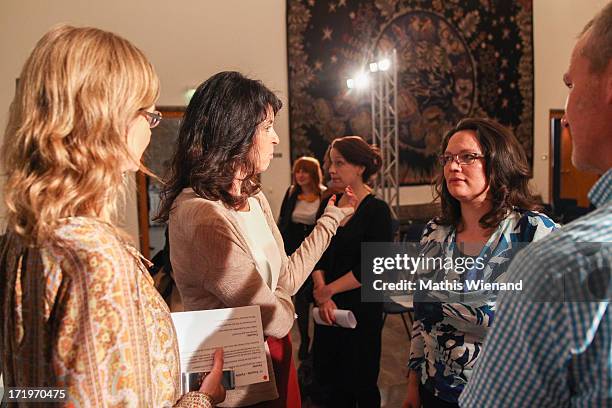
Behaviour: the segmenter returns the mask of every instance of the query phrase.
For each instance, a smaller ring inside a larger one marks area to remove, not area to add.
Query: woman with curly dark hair
[[[436,190],[441,202],[442,214],[428,223],[421,240],[422,254],[454,260],[453,267],[443,267],[439,270],[420,271],[419,279],[430,279],[436,282],[462,283],[463,289],[444,290],[415,293],[415,321],[413,329],[409,367],[408,394],[403,407],[455,407],[478,359],[489,328],[493,322],[497,292],[488,290],[465,290],[468,281],[502,282],[510,260],[524,244],[540,239],[558,227],[550,218],[536,211],[538,206],[528,187],[529,169],[525,155],[518,141],[510,130],[491,120],[485,119],[467,118],[460,121],[443,139]]]
[[[299,388],[291,354],[291,344],[288,334],[293,324],[295,313],[291,298],[299,289],[328,245],[340,222],[354,211],[354,199],[348,200],[344,206],[336,207],[333,198],[311,233],[290,258],[285,253],[282,239],[273,217],[268,202],[261,191],[257,176],[269,167],[275,145],[280,142],[273,127],[276,114],[281,108],[281,101],[259,81],[249,79],[236,72],[222,72],[213,76],[198,87],[187,108],[179,133],[177,150],[173,158],[171,178],[162,194],[162,205],[159,218],[169,223],[170,257],[177,285],[186,310],[198,310],[256,305],[260,306],[267,347],[270,380],[228,391],[226,402],[228,406],[286,407],[300,406]]]

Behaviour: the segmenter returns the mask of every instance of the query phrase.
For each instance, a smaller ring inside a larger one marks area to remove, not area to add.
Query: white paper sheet
[[[335,321],[335,325],[341,327],[353,329],[356,327],[357,323],[356,319],[354,315],[350,310],[346,310],[336,309],[334,311]],[[313,317],[316,323],[322,325],[331,326],[331,325],[323,321],[320,316],[318,306],[313,309]]]
[[[224,351],[224,370],[234,370],[236,387],[255,383],[269,381],[269,376],[262,327],[261,315],[259,306],[248,306],[244,307],[172,313],[172,317],[177,334],[181,368],[182,372],[200,372],[209,371],[212,367],[214,349],[221,347]]]

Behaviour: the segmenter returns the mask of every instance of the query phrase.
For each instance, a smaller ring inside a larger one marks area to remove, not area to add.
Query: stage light
[[[354,80],[352,78],[348,78],[350,79],[347,79],[346,84],[348,89],[353,89],[354,85]]]
[[[390,67],[391,65],[391,61],[388,59],[386,58],[379,61],[377,65],[379,70],[383,71],[387,71]]]
[[[369,78],[368,76],[365,72],[361,72],[355,76],[354,84],[356,89],[362,89],[366,88],[369,84]]]
[[[370,63],[369,66],[370,72],[372,72],[373,73],[378,71],[379,70],[378,63],[374,62],[372,63]]]

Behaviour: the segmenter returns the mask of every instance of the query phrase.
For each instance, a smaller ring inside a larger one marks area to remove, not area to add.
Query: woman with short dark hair
[[[464,289],[417,291],[414,299],[415,319],[412,336],[409,369],[408,394],[403,407],[455,407],[482,349],[489,328],[493,322],[497,292],[484,290],[467,290],[467,281],[482,281],[490,283],[503,281],[505,272],[512,258],[523,244],[538,240],[558,227],[551,219],[537,211],[536,199],[528,189],[529,168],[522,148],[510,130],[489,119],[468,118],[460,121],[443,139],[436,190],[441,202],[442,214],[428,223],[421,240],[422,252],[428,256],[454,260],[455,267],[420,271],[417,278],[443,282],[460,283]]]
[[[354,211],[350,201],[337,208],[333,200],[310,234],[290,258],[285,253],[282,239],[273,217],[267,200],[261,191],[257,176],[268,168],[279,139],[273,127],[275,116],[282,106],[281,101],[259,81],[249,79],[236,72],[222,72],[213,76],[198,87],[187,108],[178,138],[178,147],[172,162],[171,177],[163,192],[160,219],[169,222],[170,256],[176,282],[186,310],[196,310],[259,305],[269,353],[268,362],[270,380],[228,391],[226,405],[231,406],[246,406],[263,402],[266,407],[299,406],[300,400],[295,368],[291,356],[291,344],[288,334],[293,324],[295,311],[291,299],[309,275],[342,220]]]

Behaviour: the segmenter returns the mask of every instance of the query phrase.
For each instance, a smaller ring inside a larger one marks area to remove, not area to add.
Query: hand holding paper
[[[211,371],[204,379],[199,391],[207,394],[213,398],[215,405],[225,400],[226,390],[221,384],[224,362],[222,349],[217,349],[214,354],[213,361],[213,366]]]
[[[330,325],[338,326],[346,328],[354,329],[356,327],[357,323],[356,319],[353,313],[349,310],[341,310],[337,309],[333,310],[334,320],[333,324],[328,323],[322,319],[319,313],[320,309],[316,306],[313,310],[313,317],[316,323],[321,325],[332,326]]]
[[[336,322],[335,321],[334,310],[338,309],[334,301],[330,299],[327,302],[318,304],[319,308],[318,310],[318,314],[320,318],[323,322],[332,325]]]
[[[313,295],[317,304],[320,305],[330,300],[333,294],[329,286],[330,285],[326,285],[319,287],[315,287],[313,291]]]
[[[269,375],[259,305],[233,308],[172,313],[173,322],[176,330],[181,362],[181,371],[186,374],[209,372],[218,364],[215,349],[223,348],[223,369],[235,371],[235,386],[238,387],[259,382],[269,381]]]

